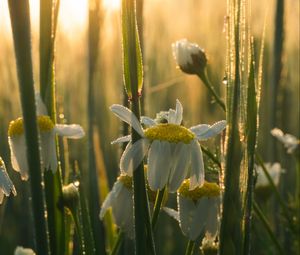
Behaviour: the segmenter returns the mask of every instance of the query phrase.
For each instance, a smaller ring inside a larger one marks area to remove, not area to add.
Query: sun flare
[[[117,10],[119,9],[121,4],[121,0],[104,0],[103,3],[103,5],[104,9],[114,11],[112,10]]]

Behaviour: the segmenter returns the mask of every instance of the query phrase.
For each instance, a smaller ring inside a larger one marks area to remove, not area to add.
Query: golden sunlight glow
[[[109,11],[117,10],[119,9],[121,4],[121,0],[103,0],[103,5],[104,9],[108,10]]]

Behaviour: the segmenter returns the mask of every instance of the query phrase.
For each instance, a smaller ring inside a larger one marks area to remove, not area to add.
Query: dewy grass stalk
[[[258,106],[256,94],[255,72],[254,59],[254,44],[252,39],[251,44],[250,67],[248,80],[247,103],[247,117],[246,124],[247,146],[247,158],[248,164],[247,185],[247,189],[245,199],[244,231],[245,232],[244,239],[244,246],[243,251],[245,255],[250,254],[251,228],[252,201],[253,199],[254,177],[254,161],[256,145],[257,132]]]
[[[229,55],[227,58],[228,62],[227,71],[228,82],[227,95],[227,119],[228,123],[227,127],[225,151],[225,179],[224,181],[225,189],[223,197],[223,205],[220,235],[220,255],[238,254],[242,254],[242,231],[241,227],[242,215],[240,188],[240,177],[241,157],[242,159],[240,137],[238,128],[239,120],[239,107],[240,85],[240,17],[241,1],[233,1],[229,0],[228,3],[229,23],[228,27],[229,33],[228,39]]]
[[[136,12],[136,4],[135,0],[122,0],[122,31],[123,53],[123,68],[126,91],[132,103],[132,112],[136,115],[137,119],[140,119],[140,106],[139,97],[142,89],[143,77],[142,57],[139,42],[139,37],[137,29]],[[149,254],[155,254],[153,238],[148,201],[144,172],[144,166],[142,162],[133,173],[134,206],[134,216],[135,238],[135,251],[137,255],[144,255],[149,248]],[[136,142],[142,137],[133,129],[132,132],[132,143]]]
[[[29,167],[30,182],[32,201],[34,223],[35,225],[35,242],[37,254],[49,254],[49,248],[47,224],[45,216],[45,202],[43,186],[43,177],[41,169],[38,135],[36,117],[35,96],[34,92],[33,73],[31,55],[30,22],[29,1],[8,0],[15,51],[18,75],[22,109],[23,115],[27,149],[27,155]]]
[[[88,185],[89,189],[87,193],[88,195],[88,204],[90,215],[86,217],[90,217],[92,224],[91,224],[93,236],[95,242],[96,254],[105,254],[105,240],[103,223],[99,221],[98,208],[100,208],[100,199],[98,178],[95,155],[94,140],[94,122],[95,118],[94,107],[95,107],[94,100],[94,83],[97,65],[98,56],[99,52],[100,16],[100,1],[91,0],[89,1],[88,32],[88,95],[87,99],[88,105],[88,159],[89,165],[87,174],[88,176]]]
[[[54,52],[56,29],[57,20],[60,1],[46,0],[42,0],[40,3],[40,46],[39,50],[40,56],[40,89],[42,100],[46,104],[47,110],[53,122],[56,123],[56,112],[55,89],[55,79]],[[50,249],[52,254],[63,254],[65,247],[65,217],[63,208],[58,208],[59,201],[62,195],[62,190],[61,169],[58,169],[54,175],[51,171],[46,171],[44,176],[46,201],[47,207],[48,220],[50,243]]]

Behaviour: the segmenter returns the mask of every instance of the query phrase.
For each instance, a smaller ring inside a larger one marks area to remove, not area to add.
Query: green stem
[[[118,252],[122,243],[124,240],[124,232],[122,232],[120,231],[115,242],[112,250],[110,254],[111,255],[116,255]]]
[[[72,210],[72,214],[75,225],[75,227],[78,238],[80,250],[80,254],[83,255],[85,254],[85,252],[84,237],[83,232],[79,217],[78,212],[77,210]]]
[[[158,191],[155,202],[154,207],[153,213],[152,216],[152,229],[154,230],[156,225],[159,214],[161,207],[163,199],[165,193],[166,187],[162,188],[164,189]]]
[[[290,230],[296,234],[297,234],[294,223],[290,215],[290,214],[289,210],[279,192],[273,180],[265,166],[262,159],[261,158],[257,152],[255,155],[257,160],[259,164],[262,168],[269,182],[272,189],[273,190],[277,200],[279,203],[283,211],[283,213],[290,226]]]
[[[15,52],[21,100],[22,109],[23,113],[25,134],[27,150],[27,156],[32,200],[33,214],[35,229],[35,236],[36,254],[49,254],[48,230],[45,215],[45,202],[43,186],[43,175],[41,169],[38,135],[36,116],[35,95],[34,90],[33,73],[31,55],[30,23],[29,2],[25,0],[21,1],[15,0],[8,0],[9,7]]]
[[[282,248],[273,232],[265,216],[259,206],[254,200],[253,203],[253,208],[257,216],[261,221],[263,224],[263,225],[267,231],[270,237],[277,249],[280,255],[281,254],[285,254]]]
[[[218,158],[205,147],[201,145],[201,148],[204,153],[216,164],[217,164],[220,169],[221,169],[221,164]]]
[[[96,161],[94,143],[94,137],[95,129],[94,131],[95,115],[95,91],[94,87],[95,83],[95,77],[99,55],[100,26],[100,1],[91,0],[89,1],[88,42],[88,93],[87,97],[88,103],[88,152],[88,171],[86,175],[88,184],[88,192],[87,190],[89,215],[91,223],[92,233],[95,244],[96,254],[105,254],[105,232],[103,222],[99,220],[99,209],[101,204],[100,199],[101,196],[99,188],[98,173],[96,165]]]
[[[207,75],[206,71],[201,71],[197,73],[197,76],[202,80],[204,84],[207,88],[213,97],[219,105],[223,110],[225,113],[226,111],[226,109],[225,104],[222,99],[218,96],[209,80],[207,76]]]
[[[134,204],[135,238],[136,255],[144,255],[147,247],[151,246],[151,253],[155,255],[155,250],[154,245],[152,229],[151,225],[149,207],[148,202],[148,198],[146,188],[144,172],[144,166],[142,162],[138,167],[133,173],[133,180],[134,200]],[[140,119],[140,115],[139,100],[137,94],[133,94],[134,96],[132,102],[132,112],[136,115],[137,119]],[[134,143],[140,139],[141,139],[140,135],[132,128],[132,143]]]
[[[185,255],[192,255],[194,253],[195,243],[194,241],[190,240],[189,240],[186,250]]]

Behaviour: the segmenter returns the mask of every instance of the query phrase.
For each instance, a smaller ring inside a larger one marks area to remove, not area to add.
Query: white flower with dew
[[[15,249],[14,254],[15,255],[34,255],[36,254],[32,249],[28,248],[24,248],[21,246],[19,246]]]
[[[141,121],[149,127],[144,130],[135,115],[127,108],[121,105],[112,105],[110,108],[113,113],[122,120],[130,125],[142,137],[132,145],[131,136],[120,137],[111,143],[129,142],[121,157],[120,164],[121,172],[125,173],[131,176],[133,172],[142,161],[148,151],[148,167],[147,176],[150,188],[153,190],[160,190],[167,185],[169,192],[176,192],[184,179],[189,175],[191,179],[190,186],[190,190],[204,183],[204,165],[201,147],[198,141],[202,141],[215,136],[223,131],[226,126],[226,120],[217,122],[212,125],[202,124],[188,128],[181,126],[183,110],[180,100],[176,100],[176,110],[170,109],[166,116],[169,123],[159,123],[148,117],[142,117]]]
[[[11,180],[8,175],[8,174],[6,170],[5,164],[1,157],[0,158],[0,205],[2,204],[4,197],[4,196],[8,196],[12,193],[15,197],[17,194],[16,190]]]
[[[132,240],[133,238],[134,231],[133,227],[134,223],[133,218],[133,200],[132,195],[133,197],[132,186],[132,177],[125,175],[120,175],[117,180],[114,184],[112,189],[104,201],[101,208],[100,213],[100,219],[103,219],[108,209],[112,207],[112,213],[114,217],[117,226],[129,236]]]
[[[201,233],[205,233],[214,236],[216,235],[219,227],[218,216],[220,201],[220,187],[215,183],[210,183],[205,181],[204,185],[201,187],[197,187],[193,190],[189,190],[189,184],[190,180],[188,179],[183,182],[177,193],[177,197],[178,211],[168,208],[164,208],[167,214],[176,219],[179,223],[181,229],[185,236],[190,240],[194,241],[199,237]]]
[[[299,145],[300,143],[299,139],[298,139],[294,136],[290,134],[284,134],[281,129],[275,128],[271,130],[271,134],[275,137],[282,143],[287,150],[287,154],[288,152],[290,154],[294,152]]]
[[[270,164],[272,163],[264,163],[265,167],[273,181],[276,186],[280,185],[279,184],[280,178],[281,173],[285,170],[282,169],[280,164],[276,162],[277,163]],[[266,187],[270,186],[269,180],[268,179],[261,166],[256,166],[257,177],[256,186],[255,186],[257,189],[262,187]]]
[[[74,124],[70,125],[60,124],[54,124],[48,115],[41,115],[37,117],[37,122],[40,138],[40,147],[42,164],[42,168],[51,169],[55,173],[58,165],[57,158],[55,140],[55,135],[63,136],[67,138],[77,139],[82,138],[85,134],[83,129],[80,125]],[[11,154],[11,159],[12,165],[14,170],[20,172],[22,180],[28,180],[28,165],[26,151],[26,144],[24,131],[23,118],[19,118],[15,120],[10,122],[8,132],[9,143]]]
[[[206,56],[204,50],[199,47],[196,43],[192,43],[190,42],[186,39],[181,39],[172,44],[172,47],[173,55],[176,61],[179,68],[184,72],[190,74],[197,74],[197,72],[199,72],[203,71],[206,66],[207,62]]]

